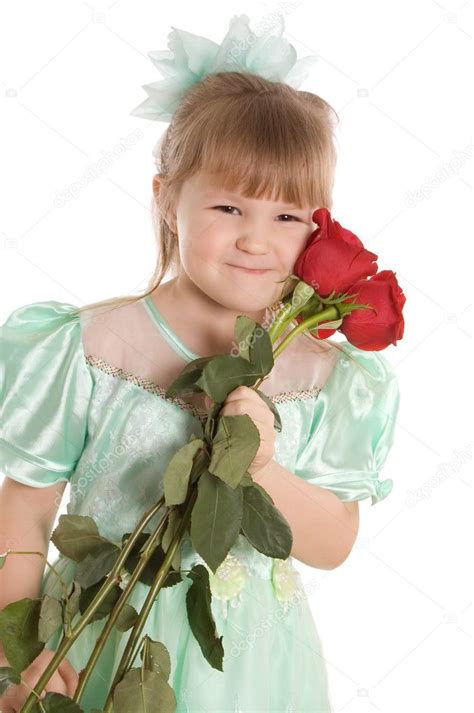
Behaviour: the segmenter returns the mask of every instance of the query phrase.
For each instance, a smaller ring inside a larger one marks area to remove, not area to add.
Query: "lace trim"
[[[98,357],[91,355],[86,355],[85,359],[88,364],[98,368],[104,372],[115,377],[128,381],[152,393],[158,394],[164,399],[175,403],[183,409],[204,420],[207,418],[207,411],[185,401],[178,397],[167,397],[165,388],[148,379],[124,370],[109,363]],[[272,402],[277,403],[310,399],[318,395],[322,387],[316,386],[309,389],[297,391],[289,391],[280,393],[269,397]]]

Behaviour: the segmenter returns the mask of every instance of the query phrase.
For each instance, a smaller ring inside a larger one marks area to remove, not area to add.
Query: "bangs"
[[[215,185],[229,191],[239,193],[248,198],[260,198],[294,204],[302,209],[325,206],[328,199],[328,183],[335,160],[327,135],[315,117],[314,110],[310,113],[301,101],[293,101],[291,113],[288,109],[289,101],[281,101],[277,93],[263,92],[259,95],[242,99],[236,104],[235,97],[225,97],[230,101],[219,100],[219,112],[213,112],[211,107],[202,107],[197,128],[187,134],[180,148],[182,177],[203,171]],[[328,155],[331,159],[328,166]]]

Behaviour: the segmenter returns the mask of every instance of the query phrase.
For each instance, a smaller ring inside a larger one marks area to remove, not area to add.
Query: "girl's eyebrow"
[[[217,188],[205,191],[203,195],[206,198],[214,196],[223,195],[229,196],[236,200],[242,201],[249,200],[241,195],[222,189]],[[282,207],[288,207],[293,210],[306,211],[310,209],[308,209],[299,207],[294,204],[281,202],[276,204]]]

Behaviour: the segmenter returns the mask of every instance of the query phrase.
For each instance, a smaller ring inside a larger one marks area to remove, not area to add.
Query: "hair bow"
[[[170,121],[187,90],[210,73],[230,71],[244,71],[253,73],[271,81],[283,81],[294,88],[298,88],[308,75],[318,55],[310,55],[297,60],[295,48],[282,37],[284,29],[284,16],[280,13],[271,13],[263,18],[263,32],[257,36],[249,27],[249,17],[244,14],[232,17],[229,23],[229,29],[220,45],[207,38],[174,27],[168,35],[168,50],[157,50],[146,53],[164,78],[153,83],[142,85],[149,97],[132,110],[131,115],[159,121]]]

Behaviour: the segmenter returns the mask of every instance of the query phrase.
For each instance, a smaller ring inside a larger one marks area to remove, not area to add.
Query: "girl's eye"
[[[280,214],[283,216],[290,218],[295,221],[299,221],[299,218],[296,217],[288,214]],[[290,222],[285,220],[285,221],[282,222]]]
[[[288,214],[280,214],[282,215],[277,217],[279,217],[284,216],[288,218],[291,218],[292,220],[299,221],[299,218],[296,217]],[[216,206],[217,209],[225,209],[229,208],[237,210],[234,206],[228,205],[230,206]],[[286,220],[284,221],[281,222],[291,222]],[[232,213],[228,213],[229,215]]]
[[[217,209],[221,209],[221,208],[225,209],[229,208],[234,209],[234,207],[232,206],[216,206]]]

